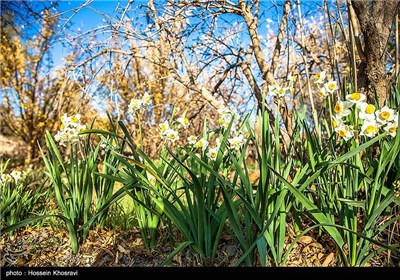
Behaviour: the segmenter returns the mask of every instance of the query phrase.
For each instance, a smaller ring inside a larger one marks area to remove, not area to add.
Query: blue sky
[[[94,0],[88,5],[81,8],[78,12],[74,12],[74,9],[77,9],[88,1],[60,1],[58,9],[61,14],[62,12],[62,21],[60,21],[60,26],[64,26],[63,25],[67,19],[70,25],[64,31],[71,33],[72,35],[76,35],[82,32],[92,29],[105,23],[104,21],[104,17],[101,13],[114,17],[119,14],[116,10],[119,3],[119,8],[127,6],[128,1],[124,0],[119,1],[111,0]],[[65,55],[69,54],[70,50],[63,47],[60,43],[54,44],[53,53],[53,58],[55,66],[56,66],[62,63],[62,59]],[[133,2],[136,5],[141,4],[145,4],[147,1],[142,0]]]

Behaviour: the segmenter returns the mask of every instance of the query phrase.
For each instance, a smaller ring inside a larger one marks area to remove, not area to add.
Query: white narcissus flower
[[[199,148],[203,149],[202,150],[202,151],[206,151],[205,150],[207,147],[209,143],[208,141],[203,138],[201,139],[196,143],[196,147]]]
[[[213,161],[215,161],[217,157],[218,153],[218,148],[214,147],[216,148],[210,148],[208,151],[207,156]]]
[[[86,125],[84,125],[78,124],[76,128],[77,132],[79,133],[83,132],[86,128]],[[79,135],[82,136],[84,135]]]
[[[335,104],[334,109],[334,111],[337,117],[341,118],[349,115],[351,112],[350,108],[352,107],[354,103],[346,101],[339,101]]]
[[[268,95],[275,96],[278,94],[278,87],[274,85],[269,85],[268,88]]]
[[[76,124],[80,122],[81,116],[80,114],[76,114],[70,117],[71,121],[72,122]]]
[[[186,129],[189,125],[190,123],[188,118],[186,118],[183,114],[183,116],[177,119],[177,120],[183,127],[184,128]]]
[[[143,103],[142,100],[138,99],[132,99],[129,105],[128,106],[128,113],[132,114],[132,116],[135,112],[136,111],[140,109]]]
[[[321,98],[325,99],[328,95],[328,93],[325,87],[322,87],[318,88],[318,90],[317,95]]]
[[[224,127],[224,128],[228,128],[229,125],[234,117],[234,115],[232,114],[227,114],[222,116],[218,119],[218,123]],[[233,122],[232,121],[231,131],[235,131],[237,129],[237,125]]]
[[[61,131],[59,131],[55,134],[54,139],[56,142],[60,142],[62,137],[62,135]]]
[[[366,96],[364,94],[356,92],[353,93],[348,95],[346,95],[346,100],[350,101],[351,102],[356,104],[362,102],[366,100]]]
[[[192,145],[196,144],[197,138],[196,136],[192,135],[187,138],[188,142],[188,144]]]
[[[331,120],[332,128],[335,129],[338,127],[343,125],[343,123],[342,119],[336,116],[332,116],[332,122]]]
[[[389,134],[393,137],[395,137],[397,132],[398,124],[398,114],[397,112],[394,116],[393,122],[389,122],[384,128],[385,131],[389,132]]]
[[[251,133],[246,126],[244,128],[243,126],[242,134],[243,134],[245,138],[249,138],[251,135]],[[254,128],[254,123],[253,126]]]
[[[314,75],[314,82],[318,84],[323,84],[325,82],[326,76],[326,71],[321,71],[323,72],[320,72]]]
[[[385,106],[379,110],[375,112],[376,118],[377,121],[381,124],[385,124],[394,120],[395,113],[393,109],[391,109],[387,106]]]
[[[166,135],[165,134],[169,129],[169,123],[166,121],[163,122],[158,125],[162,135]]]
[[[78,131],[76,129],[72,128],[68,128],[66,131],[66,134],[68,138],[69,142],[74,143],[78,141]]]
[[[292,74],[289,74],[287,77],[287,82],[288,80],[290,84],[292,84],[297,81],[297,80],[296,76],[292,76]]]
[[[361,102],[355,105],[360,109],[359,115],[359,118],[364,120],[373,121],[375,120],[375,106],[371,104],[369,104],[365,102]]]
[[[138,110],[140,109],[143,104],[142,100],[138,99],[132,99],[130,104],[133,109]]]
[[[218,120],[218,123],[223,126],[226,127],[228,126],[232,118],[233,116],[234,118],[234,114],[229,108],[225,107],[223,109],[219,109],[218,112],[220,116]]]
[[[384,128],[385,131],[389,132],[389,134],[393,137],[395,137],[397,132],[398,124],[397,122],[389,122]]]
[[[244,137],[242,134],[239,135],[229,139],[228,140],[229,143],[231,148],[237,150],[239,150],[245,142]]]
[[[5,184],[7,182],[11,181],[12,179],[12,177],[8,174],[2,174],[0,178],[0,182],[1,182]]]
[[[17,184],[23,179],[22,174],[22,172],[17,170],[13,170],[10,174],[10,175],[14,180],[15,184]]]
[[[364,121],[364,122],[361,128],[361,132],[360,135],[364,135],[368,137],[374,137],[379,131],[379,129],[377,123],[374,121]]]
[[[170,129],[168,129],[165,133],[166,139],[169,140],[174,143],[175,141],[179,140],[179,136],[177,131]]]
[[[290,93],[290,88],[281,87],[277,87],[277,96],[280,97],[284,97],[288,92],[289,91]]]
[[[333,92],[338,89],[337,82],[332,80],[328,81],[328,82],[324,84],[324,86],[327,92],[333,94],[331,93],[335,93]]]
[[[338,134],[341,137],[347,142],[349,140],[353,137],[354,137],[354,133],[351,126],[345,125],[340,125],[342,126],[338,126],[335,130]]]
[[[142,103],[143,104],[147,106],[151,105],[152,103],[151,95],[147,92],[145,92],[141,99]]]
[[[67,125],[69,122],[70,124],[71,118],[72,117],[70,117],[65,113],[60,117],[60,121],[61,119],[62,124]]]

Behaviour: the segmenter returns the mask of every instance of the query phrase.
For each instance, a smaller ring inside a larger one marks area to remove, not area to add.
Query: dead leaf
[[[314,247],[318,249],[322,249],[324,247],[319,243],[313,243],[309,245],[312,247]]]
[[[314,265],[320,267],[321,265],[320,261],[318,260],[320,259],[315,259],[314,261]]]
[[[326,258],[322,264],[323,267],[326,267],[330,264],[334,257],[334,253],[330,253]]]
[[[124,254],[128,253],[126,249],[120,245],[117,246],[119,251]]]
[[[300,236],[299,242],[304,244],[308,244],[312,242],[313,240],[313,238],[309,236],[302,236],[301,238]]]

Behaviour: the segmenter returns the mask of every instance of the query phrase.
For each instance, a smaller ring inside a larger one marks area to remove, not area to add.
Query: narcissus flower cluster
[[[146,92],[145,92],[141,98],[142,99],[131,99],[130,103],[128,106],[128,113],[132,115],[134,115],[136,111],[137,111],[143,108],[152,104],[152,98],[150,94]]]
[[[337,82],[333,80],[328,80],[327,77],[325,70],[321,72],[314,75],[314,83],[317,88],[317,93],[320,98],[324,99],[335,92],[338,88]]]
[[[367,97],[363,94],[358,92],[353,92],[353,93],[346,95],[346,101],[337,101],[333,109],[334,113],[332,120],[332,125],[337,134],[346,141],[354,137],[355,131],[359,129],[359,135],[371,138],[377,135],[381,131],[387,131],[393,138],[396,134],[398,125],[398,112],[390,108],[386,105],[377,111],[375,105],[366,102]],[[359,124],[349,124],[345,117],[350,115],[354,109]]]
[[[294,92],[294,83],[296,80],[296,78],[294,76],[288,75],[286,82],[283,83],[286,85],[269,85],[268,88],[268,95],[273,96],[275,96],[279,98],[284,97]]]
[[[172,126],[176,129],[173,129],[170,125],[168,121],[165,121],[161,123],[160,122],[158,126],[160,133],[161,137],[165,140],[174,143],[180,139],[178,130],[184,128],[182,129],[186,129],[189,127],[190,123],[189,119],[184,115],[186,115],[186,111],[179,117],[178,117],[176,121],[174,126]],[[192,142],[196,140],[192,138],[189,142]]]
[[[230,133],[232,133],[231,137],[227,139],[228,148],[238,152],[246,142],[248,137],[250,136],[250,132],[244,127],[241,128],[239,133],[238,125],[235,119],[237,118],[236,114],[227,108],[225,108],[218,111],[219,115],[218,122],[222,130],[226,130],[231,125]],[[186,144],[191,147],[204,153],[210,160],[215,161],[220,150],[221,140],[221,136],[212,141],[215,144],[211,144],[209,139],[210,135],[208,135],[201,137],[195,135],[191,135],[186,138]],[[165,121],[158,124],[160,135],[164,141],[174,143],[180,139],[179,132],[182,129],[186,129],[189,127],[190,123],[189,119],[185,117],[185,112],[174,121]]]
[[[85,125],[81,124],[80,119],[81,121],[81,115],[77,114],[69,116],[66,114],[60,117],[61,123],[60,129],[54,137],[55,140],[60,143],[60,145],[64,146],[68,143],[75,143],[79,141],[79,139],[83,137],[83,135],[79,135],[79,131],[80,132],[86,129]]]
[[[6,173],[1,174],[0,178],[0,182],[1,184],[5,184],[6,182],[15,183],[16,185],[24,181],[28,175],[30,171],[28,170],[21,171],[17,170],[13,170],[10,174]]]

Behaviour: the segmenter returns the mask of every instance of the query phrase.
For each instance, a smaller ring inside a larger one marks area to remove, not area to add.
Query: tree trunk
[[[393,23],[400,6],[400,0],[375,1],[351,0],[349,3],[349,12],[353,8],[359,22],[361,31],[364,39],[364,49],[357,48],[364,53],[360,53],[361,62],[358,67],[358,73],[357,77],[359,90],[366,93],[370,102],[375,100],[375,91],[377,95],[379,104],[382,107],[389,95],[390,83],[393,74],[387,74],[386,67],[386,60],[385,56],[389,38]]]

